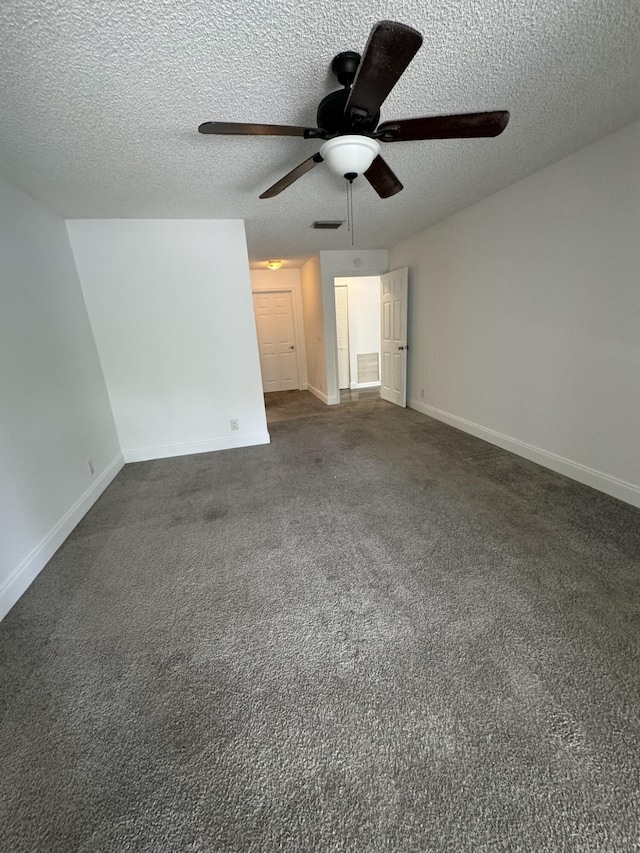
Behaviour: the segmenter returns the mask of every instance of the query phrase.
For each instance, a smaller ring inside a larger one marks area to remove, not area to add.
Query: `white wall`
[[[278,270],[270,270],[266,269],[250,271],[252,292],[279,291],[287,291],[291,293],[296,337],[296,352],[298,364],[299,387],[303,390],[307,388],[306,346],[302,306],[302,298],[300,274],[300,270],[292,268],[282,268]]]
[[[66,222],[97,345],[126,462],[235,447],[268,442],[244,228],[242,221],[170,220],[74,220]],[[239,431],[231,431],[230,419],[238,419]]]
[[[320,251],[320,260],[322,295],[322,307],[324,322],[326,374],[326,396],[328,404],[337,404],[340,400],[337,358],[337,342],[334,281],[336,277],[347,277],[356,274],[365,276],[382,274],[387,271],[388,250],[338,250],[338,251]]]
[[[559,162],[391,249],[390,266],[410,268],[410,320],[409,405],[639,506],[640,499],[640,121]]]
[[[260,269],[256,270],[250,270],[251,286],[253,291],[276,290],[282,290],[299,291],[300,287],[300,273],[299,269],[291,268],[281,268],[277,270]]]
[[[363,276],[361,277],[339,277],[335,279],[335,286],[345,286],[347,290],[349,348],[350,389],[355,389],[376,386],[381,382],[358,382],[357,355],[364,353],[377,353],[379,360],[381,343],[380,276]]]
[[[107,393],[63,220],[43,208],[18,189],[0,181],[0,250],[2,282],[0,292],[0,613],[2,618],[54,553],[123,464]],[[96,471],[92,476],[87,465],[90,458]]]
[[[300,272],[305,339],[308,390],[324,402],[328,403],[324,326],[324,315],[322,285],[322,276],[319,256],[314,256],[301,267]]]

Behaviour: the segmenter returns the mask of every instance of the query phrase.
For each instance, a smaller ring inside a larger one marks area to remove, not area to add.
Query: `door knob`
[[[295,348],[295,346],[294,345],[290,345],[290,350],[294,350]]]
[[[402,351],[406,348],[403,346],[398,346],[398,350]]]

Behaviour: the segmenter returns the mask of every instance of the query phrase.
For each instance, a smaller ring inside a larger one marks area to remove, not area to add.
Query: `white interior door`
[[[349,332],[348,303],[348,291],[347,286],[335,286],[336,319],[337,341],[338,369],[338,386],[340,390],[350,388],[350,373]]]
[[[406,407],[407,330],[408,268],[402,268],[385,274],[381,276],[381,351],[382,356],[381,385],[381,397],[386,400],[402,407]]]
[[[265,392],[297,389],[299,384],[294,322],[291,293],[287,291],[277,292],[254,293],[253,295],[263,386]]]

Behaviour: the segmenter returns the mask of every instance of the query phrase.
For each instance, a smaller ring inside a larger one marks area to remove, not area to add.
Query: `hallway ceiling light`
[[[282,261],[280,260],[269,260],[267,263],[267,268],[271,270],[275,270],[280,269],[282,265]]]

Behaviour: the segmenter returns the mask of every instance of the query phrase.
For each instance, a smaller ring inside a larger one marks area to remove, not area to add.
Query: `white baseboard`
[[[323,402],[328,405],[329,403],[328,395],[311,385],[308,385],[307,390]]]
[[[409,407],[527,459],[637,507],[640,507],[640,487],[516,439],[426,404],[422,401],[413,399],[408,401]]]
[[[94,503],[123,467],[124,463],[123,455],[119,454],[83,494],[18,566],[0,587],[0,619],[1,621],[26,590]]]
[[[124,459],[126,463],[145,461],[170,457],[195,454],[271,443],[268,431],[256,433],[201,441],[132,449],[123,451]]]

